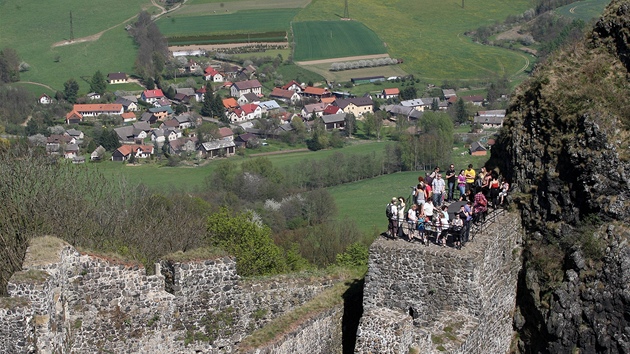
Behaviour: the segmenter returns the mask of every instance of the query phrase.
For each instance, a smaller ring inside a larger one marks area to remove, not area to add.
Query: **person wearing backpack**
[[[393,197],[390,203],[387,204],[386,209],[386,216],[388,219],[388,237],[393,238],[397,235],[398,231],[398,209],[396,203],[398,198]]]

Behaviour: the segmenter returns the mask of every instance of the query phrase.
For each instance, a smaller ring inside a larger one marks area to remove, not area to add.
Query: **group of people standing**
[[[419,177],[417,186],[412,187],[412,192],[406,204],[404,197],[393,197],[391,201],[386,207],[386,212],[389,222],[387,236],[405,238],[410,242],[419,241],[428,246],[429,242],[428,235],[433,235],[436,244],[445,247],[449,231],[453,236],[453,242],[456,249],[461,249],[462,243],[469,242],[470,228],[472,222],[482,221],[488,209],[489,199],[493,208],[504,204],[510,187],[508,182],[495,171],[489,171],[483,166],[478,174],[471,164],[457,173],[452,163],[443,175],[438,166],[431,172]],[[451,202],[461,201],[459,211],[454,212],[454,217],[449,216],[448,207]],[[407,223],[408,234],[405,235],[403,225]],[[455,191],[460,195],[455,200]]]

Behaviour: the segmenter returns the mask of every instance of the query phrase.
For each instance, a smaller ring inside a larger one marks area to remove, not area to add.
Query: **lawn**
[[[135,165],[122,164],[118,162],[106,161],[99,163],[88,163],[86,168],[93,168],[98,170],[108,177],[124,180],[131,185],[142,184],[154,190],[173,188],[188,191],[193,191],[198,188],[203,188],[206,177],[212,174],[220,160],[214,160],[200,167],[164,167],[156,163],[143,161]],[[284,170],[306,159],[323,159],[337,152],[341,152],[349,154],[366,154],[374,151],[379,152],[383,151],[385,143],[381,142],[361,142],[361,143],[348,146],[342,149],[334,149],[315,152],[309,151],[265,156],[272,161],[274,166]],[[240,157],[236,156],[229,159],[239,164],[246,159],[255,157]]]
[[[356,21],[317,21],[295,22],[293,24],[294,42],[296,43],[294,51],[294,61],[300,61],[313,60],[364,55],[383,54],[387,52],[382,40],[376,34],[361,23]]]
[[[277,31],[287,32],[291,19],[299,12],[299,9],[270,9],[268,10],[246,10],[225,14],[178,17],[174,14],[171,18],[164,17],[155,22],[164,36],[169,37],[187,36],[215,34],[248,33],[259,33]]]
[[[485,25],[504,20],[508,15],[521,13],[532,6],[529,0],[500,1],[488,0],[480,0],[466,3],[463,9],[459,0],[440,1],[418,0],[402,0],[395,2],[387,2],[368,0],[349,1],[349,13],[351,18],[364,24],[385,41],[390,56],[405,59],[401,69],[438,85],[445,79],[477,79],[495,75],[514,75],[526,65],[526,57],[522,54],[514,51],[472,43],[463,33]],[[293,21],[328,20],[340,19],[344,11],[344,2],[336,0],[316,0],[297,16]]]
[[[604,9],[610,2],[610,0],[585,0],[566,5],[555,10],[556,13],[563,16],[571,18],[583,20],[583,21],[587,22],[597,17],[602,15]]]
[[[74,38],[92,35],[122,23],[136,14],[144,7],[149,7],[150,2],[146,0],[102,0],[97,7],[93,3],[74,0],[56,0],[45,5],[36,0],[5,0],[0,3],[0,24],[2,32],[0,36],[0,48],[10,47],[16,50],[22,59],[30,65],[30,70],[21,74],[22,81],[33,81],[49,85],[55,90],[62,90],[65,81],[73,77],[80,83],[82,93],[87,93],[89,85],[80,78],[92,76],[97,69],[105,73],[119,71],[131,72],[135,58],[135,46],[122,25],[107,32],[97,41],[67,45],[53,48],[53,43],[70,39],[70,12],[72,12],[72,19]]]

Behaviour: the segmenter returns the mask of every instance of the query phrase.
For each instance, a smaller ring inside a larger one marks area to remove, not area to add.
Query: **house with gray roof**
[[[346,113],[341,113],[337,114],[324,115],[321,118],[325,126],[326,130],[342,129],[345,127],[345,123]]]
[[[235,154],[236,145],[235,145],[234,141],[218,140],[214,140],[199,145],[197,151],[200,157],[208,158],[223,157],[231,156]]]

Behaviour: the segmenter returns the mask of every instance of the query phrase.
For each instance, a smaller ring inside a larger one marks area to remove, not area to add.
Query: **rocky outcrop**
[[[630,152],[629,148],[630,105],[629,64],[630,2],[613,0],[593,30],[582,43],[576,43],[550,58],[516,93],[497,144],[492,148],[492,161],[516,186],[515,195],[527,232],[524,241],[523,270],[520,274],[514,325],[519,334],[518,351],[526,353],[630,353],[630,252],[628,248],[630,208]]]

